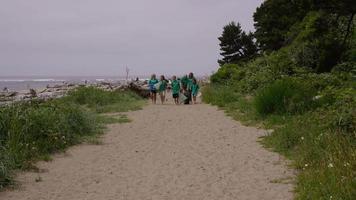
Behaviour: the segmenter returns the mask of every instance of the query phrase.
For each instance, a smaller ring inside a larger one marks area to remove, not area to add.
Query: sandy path
[[[223,112],[212,106],[203,104],[193,106],[155,105],[146,106],[143,110],[129,113],[129,117],[134,121],[130,123],[111,125],[108,132],[103,138],[103,145],[79,145],[68,150],[66,154],[56,155],[52,162],[41,162],[37,165],[44,172],[38,173],[21,173],[18,178],[21,184],[19,189],[0,193],[0,200],[118,200],[122,199],[135,200],[168,200],[172,199],[181,200],[223,200],[227,199],[242,200],[282,200],[293,199],[293,185],[282,180],[289,182],[292,172],[285,167],[283,159],[276,154],[265,150],[257,141],[259,136],[264,135],[265,131],[250,127],[245,127],[225,116]],[[34,181],[39,175],[42,180],[38,182]]]

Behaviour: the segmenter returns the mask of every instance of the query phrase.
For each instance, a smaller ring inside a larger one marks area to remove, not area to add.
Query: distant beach
[[[113,83],[122,82],[126,81],[126,78],[122,76],[64,76],[0,76],[0,91],[6,88],[10,91],[20,91],[32,89],[40,89],[45,88],[48,86],[52,87],[56,85],[62,85],[66,83],[71,84],[84,84],[85,82],[88,84],[93,84],[103,82]],[[141,81],[149,79],[149,76],[130,76],[127,80],[134,80],[138,77]],[[197,80],[207,79],[207,76],[197,76]],[[167,77],[170,78],[170,76]]]
[[[5,77],[0,77],[0,88],[2,91],[5,87],[9,90],[14,91],[28,90],[29,88],[36,89],[44,88],[47,86],[51,86],[60,85],[66,83],[80,84],[85,82],[89,83],[108,82],[118,82],[127,80],[125,77],[115,77],[93,76],[83,76],[61,77],[53,77],[49,76],[47,77],[31,76],[23,77],[7,76],[9,77],[3,76]],[[141,79],[145,79],[145,77],[138,77]],[[132,77],[131,77],[128,79],[137,79]]]

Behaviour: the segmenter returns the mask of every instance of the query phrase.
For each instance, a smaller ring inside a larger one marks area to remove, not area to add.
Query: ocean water
[[[71,83],[78,84],[87,82],[87,83],[110,82],[114,82],[123,81],[127,80],[123,77],[104,77],[100,76],[94,77],[76,76],[68,77],[38,77],[34,76],[30,77],[1,77],[0,75],[0,91],[1,91],[5,88],[6,88],[11,91],[14,91],[27,90],[31,88],[34,89],[39,89],[44,88],[48,86],[52,86],[59,85],[66,83]]]

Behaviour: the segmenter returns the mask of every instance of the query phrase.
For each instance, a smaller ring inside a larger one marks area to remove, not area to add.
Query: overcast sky
[[[240,22],[245,30],[253,30],[253,13],[263,0],[1,0],[0,13],[0,76],[21,75],[55,75],[59,76],[76,75],[86,76],[105,75],[124,75],[126,65],[131,69],[130,74],[141,75],[146,75],[154,72],[158,74],[181,74],[192,71],[200,75],[207,75],[217,69],[217,60],[219,56],[219,49],[217,37],[221,34],[223,26],[232,21]]]

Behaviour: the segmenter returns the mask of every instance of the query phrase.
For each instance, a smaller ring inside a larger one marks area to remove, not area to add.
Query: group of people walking
[[[164,104],[166,100],[166,91],[172,91],[172,96],[176,105],[182,104],[192,104],[190,103],[197,104],[197,96],[199,92],[199,85],[196,78],[195,78],[193,73],[189,73],[189,75],[186,75],[181,78],[177,78],[176,76],[172,76],[171,80],[167,80],[164,75],[160,76],[159,80],[157,79],[155,74],[153,74],[148,82],[150,92],[150,96],[153,104],[156,104],[157,94],[158,93],[162,104]]]

